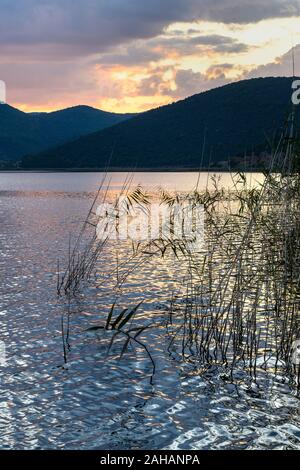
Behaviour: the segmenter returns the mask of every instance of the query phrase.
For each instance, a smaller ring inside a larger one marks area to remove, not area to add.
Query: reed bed
[[[199,245],[196,232],[194,241],[184,237],[176,238],[170,221],[170,235],[128,245],[128,257],[110,274],[117,277],[116,290],[135,269],[139,269],[152,258],[167,258],[170,252],[181,260],[187,271],[185,293],[182,297],[173,296],[162,321],[165,326],[169,352],[179,354],[182,360],[194,365],[201,373],[214,365],[222,367],[226,380],[235,381],[242,369],[255,384],[258,370],[284,371],[299,391],[299,362],[293,360],[295,343],[300,337],[300,174],[295,166],[298,158],[297,143],[294,137],[293,111],[274,150],[271,168],[265,174],[264,183],[249,188],[245,173],[232,174],[232,189],[226,190],[222,189],[216,177],[211,178],[212,188],[201,191],[197,188],[188,194],[175,194],[160,190],[157,197],[161,205],[183,208],[187,201],[192,208],[203,207],[205,216],[205,229],[203,243]],[[69,264],[63,276],[58,278],[57,286],[58,294],[66,294],[69,300],[78,290],[82,282],[92,281],[92,275],[108,240],[97,239],[96,228],[99,221],[95,208],[98,203],[106,200],[108,188],[104,189],[103,181],[74,248],[69,250]],[[112,340],[117,336],[124,336],[123,356],[132,343],[137,342],[146,352],[152,363],[154,373],[155,365],[147,345],[136,338],[145,334],[146,328],[141,325],[133,325],[137,308],[122,311],[112,324],[115,303],[105,323],[92,328],[116,330]],[[126,179],[121,193],[129,214],[135,204],[147,213],[151,200],[150,196],[140,187],[131,190],[132,175]],[[65,360],[67,336],[63,322],[62,330]]]

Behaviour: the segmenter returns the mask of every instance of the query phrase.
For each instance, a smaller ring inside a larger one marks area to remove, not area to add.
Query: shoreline
[[[0,173],[105,173],[113,173],[122,172],[126,173],[130,172],[135,173],[202,173],[200,172],[209,173],[235,173],[239,172],[254,173],[262,173],[265,169],[254,168],[256,169],[232,169],[210,168],[204,168],[200,169],[192,168],[141,168],[135,169],[124,167],[118,168],[94,168],[96,169],[88,168],[72,168],[50,169],[0,169]]]

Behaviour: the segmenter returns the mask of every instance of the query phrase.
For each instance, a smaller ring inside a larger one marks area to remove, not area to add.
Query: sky
[[[139,112],[176,101],[197,93],[238,80],[262,76],[292,76],[292,47],[295,53],[296,74],[300,76],[300,0],[69,0],[0,0],[0,79],[5,81],[7,89],[7,102],[25,111],[50,111],[80,104],[87,105],[113,112]]]

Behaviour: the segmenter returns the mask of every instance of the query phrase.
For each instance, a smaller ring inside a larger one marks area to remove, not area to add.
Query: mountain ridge
[[[123,114],[111,113],[84,105],[79,105],[51,112],[33,113],[26,113],[7,104],[0,104],[0,160],[17,160],[29,153],[37,153],[45,150],[53,146],[59,145],[75,139],[79,137],[105,128],[127,119],[131,118],[135,114]]]
[[[263,152],[270,148],[267,140],[273,140],[275,131],[280,131],[290,106],[292,92],[291,85],[293,79],[284,77],[269,77],[239,81],[195,95],[183,100],[145,112],[108,128],[38,154],[25,157],[22,162],[22,169],[59,169],[78,168],[90,169],[105,168],[110,161],[110,168],[161,169],[165,168],[184,169],[204,167],[216,167],[222,162],[228,162],[229,158],[240,155]],[[204,140],[206,143],[203,160],[202,153]],[[300,115],[297,110],[297,120]]]

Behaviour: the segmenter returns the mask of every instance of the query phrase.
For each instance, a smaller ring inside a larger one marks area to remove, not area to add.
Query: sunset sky
[[[80,104],[84,104],[115,112],[135,112],[153,108],[232,81],[250,77],[292,75],[291,48],[295,45],[296,73],[300,75],[300,0],[150,0],[13,0],[0,0],[0,79],[5,81],[7,86],[7,99],[10,104],[25,111],[48,111]]]

